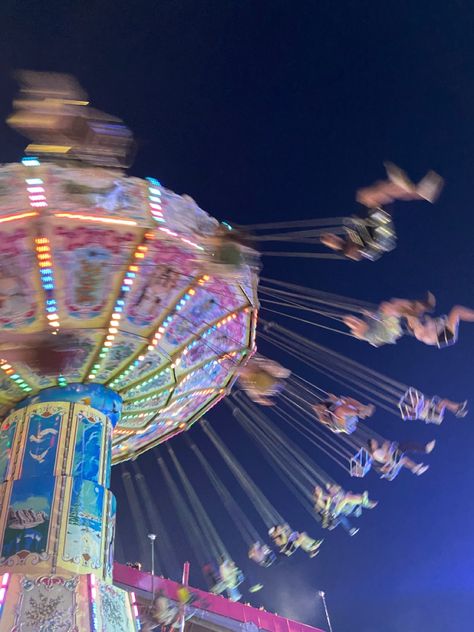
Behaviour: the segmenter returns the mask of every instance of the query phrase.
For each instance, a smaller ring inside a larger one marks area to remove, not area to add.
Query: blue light
[[[150,182],[153,185],[157,186],[161,186],[161,183],[156,179],[152,177],[147,177],[146,180]]]
[[[52,274],[52,269],[48,268],[42,268],[41,267],[40,272],[43,275],[48,274]]]
[[[121,299],[119,299],[116,301],[116,305],[124,305],[125,303],[125,301]]]
[[[46,311],[49,313],[53,313],[56,312],[56,307],[46,307]]]
[[[55,287],[51,284],[46,284],[43,286],[45,290],[53,290],[54,288]]]
[[[54,305],[56,304],[56,300],[54,299],[47,299],[46,301],[46,305]]]
[[[40,161],[35,157],[24,157],[21,162],[25,166],[38,166],[40,165]]]

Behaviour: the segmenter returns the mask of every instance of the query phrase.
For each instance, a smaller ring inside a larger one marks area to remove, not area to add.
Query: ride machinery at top
[[[129,177],[124,173],[133,153],[133,137],[120,120],[91,108],[81,87],[65,75],[22,73],[22,90],[8,124],[31,140],[22,162],[0,166],[0,613],[0,632],[81,631],[119,632],[139,629],[134,596],[112,585],[115,500],[109,489],[111,465],[134,457],[185,430],[225,395],[254,349],[257,308],[257,268],[250,265],[239,266],[237,273],[214,263],[212,245],[222,227],[190,198],[166,190],[157,179]]]

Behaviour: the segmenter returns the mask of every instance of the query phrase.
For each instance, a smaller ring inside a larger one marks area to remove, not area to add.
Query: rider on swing
[[[431,171],[416,185],[412,183],[403,171],[391,163],[385,163],[388,179],[357,191],[356,199],[368,209],[366,217],[360,217],[350,218],[345,228],[345,238],[332,233],[326,233],[321,236],[321,242],[331,249],[355,261],[359,261],[366,258],[373,261],[394,248],[396,241],[396,235],[391,216],[387,211],[385,206],[397,200],[425,200],[433,203],[438,197],[443,185],[443,179],[437,174]]]
[[[365,419],[373,415],[375,408],[372,404],[365,405],[354,399],[349,397],[328,394],[327,399],[319,403],[312,406],[319,422],[328,427],[335,433],[345,433],[350,434],[356,430],[359,418]]]
[[[239,376],[239,380],[243,388],[252,401],[261,405],[268,406],[274,405],[274,403],[270,398],[280,392],[283,387],[283,380],[289,377],[290,371],[277,363],[261,356],[255,356],[245,366],[240,369]]]
[[[433,440],[424,445],[413,442],[400,443],[385,441],[381,445],[374,439],[369,439],[367,443],[369,453],[373,460],[374,464],[378,465],[379,470],[384,475],[391,479],[391,475],[395,468],[405,467],[413,473],[418,476],[422,475],[429,469],[429,465],[415,462],[406,455],[407,452],[429,454],[433,451],[436,442]]]
[[[322,520],[322,527],[331,530],[340,524],[351,536],[355,535],[358,531],[358,529],[353,528],[348,520],[348,516],[360,517],[363,508],[372,509],[377,505],[377,501],[371,501],[368,496],[368,491],[361,494],[356,494],[343,490],[339,485],[327,483],[325,489],[318,485],[314,489],[313,497],[315,502],[315,510],[320,516]]]

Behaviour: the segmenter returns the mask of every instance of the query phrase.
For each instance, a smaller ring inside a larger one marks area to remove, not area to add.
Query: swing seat
[[[370,471],[372,464],[372,458],[369,453],[365,448],[361,448],[350,460],[350,475],[353,477],[357,477],[361,478],[365,476]]]
[[[415,420],[420,418],[425,404],[425,398],[423,394],[413,387],[410,387],[404,394],[399,401],[398,406],[403,420]]]
[[[445,408],[439,409],[438,405],[441,400],[438,396],[432,396],[429,400],[425,400],[425,405],[420,415],[419,419],[425,421],[425,423],[433,423],[439,425],[444,421]]]
[[[381,478],[389,481],[393,481],[398,475],[403,467],[402,461],[405,455],[405,454],[397,449],[394,449],[393,453],[391,466],[389,470],[381,473]]]
[[[389,252],[396,247],[396,236],[394,226],[390,215],[381,209],[377,209],[369,218],[349,217],[345,223],[345,232],[349,239],[359,247],[364,257],[372,261],[379,259],[384,253]]]
[[[328,416],[326,416],[325,420],[319,419],[320,423],[322,423],[332,432],[336,434],[344,433],[345,434],[352,434],[357,429],[357,425],[359,420],[357,416],[355,415],[342,419],[336,416],[333,412],[328,410]]]
[[[375,247],[385,253],[393,250],[396,246],[396,236],[395,227],[390,214],[379,208],[370,214],[371,230],[374,246]]]

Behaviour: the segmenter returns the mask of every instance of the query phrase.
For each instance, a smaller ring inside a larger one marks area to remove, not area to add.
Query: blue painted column
[[[110,482],[112,430],[121,413],[121,398],[113,391],[101,385],[72,384],[64,387],[49,388],[19,404],[0,426],[0,573],[19,573],[37,576],[60,573],[62,575],[95,574],[99,580],[111,581],[115,522],[115,498],[108,488]]]

